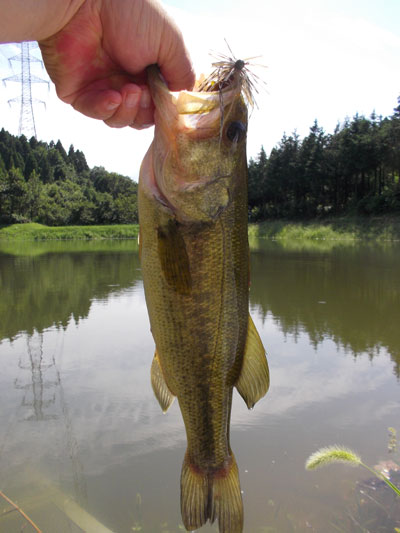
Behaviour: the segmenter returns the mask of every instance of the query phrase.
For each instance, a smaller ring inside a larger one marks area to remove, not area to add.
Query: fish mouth
[[[232,162],[224,147],[221,135],[224,119],[232,110],[240,90],[235,86],[229,86],[218,91],[190,91],[170,92],[157,66],[150,66],[148,70],[148,81],[155,107],[155,132],[151,159],[152,163],[151,178],[148,183],[152,195],[158,203],[178,220],[184,223],[207,222],[214,222],[232,202]],[[214,158],[210,151],[217,150]]]
[[[177,92],[170,91],[157,65],[151,65],[147,70],[148,83],[154,104],[160,115],[160,123],[164,122],[173,132],[182,131],[190,137],[201,138],[208,137],[220,129],[223,108],[231,105],[234,100],[241,92],[240,84],[231,84],[219,90],[213,91],[207,90],[196,90],[200,83],[196,81],[195,90],[191,91],[184,90]]]

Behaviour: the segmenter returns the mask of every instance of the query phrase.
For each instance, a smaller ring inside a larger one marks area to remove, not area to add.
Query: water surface
[[[46,533],[81,530],[66,520],[64,526],[47,504],[55,495],[67,495],[114,533],[137,531],[173,533],[182,531],[179,507],[179,476],[185,448],[185,433],[177,403],[163,416],[150,387],[149,371],[154,349],[148,321],[136,243],[129,241],[103,243],[56,243],[0,245],[0,490],[19,503]],[[400,514],[399,506],[380,486],[374,488],[375,504],[369,496],[370,474],[340,465],[313,472],[303,470],[307,456],[324,444],[342,443],[357,450],[369,465],[397,458],[388,452],[388,426],[400,429],[400,246],[341,245],[330,241],[311,245],[259,241],[254,243],[251,258],[251,313],[268,352],[271,377],[271,391],[251,412],[235,392],[232,420],[232,447],[238,461],[244,500],[246,533],[360,531],[367,530],[392,532]],[[0,518],[0,532],[19,532],[24,521],[13,512]],[[9,507],[0,500],[0,512]],[[217,531],[209,525],[200,531]],[[360,490],[367,494],[362,502]]]

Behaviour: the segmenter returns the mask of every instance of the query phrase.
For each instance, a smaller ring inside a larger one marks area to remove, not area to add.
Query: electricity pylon
[[[41,60],[30,54],[30,49],[36,47],[36,44],[28,42],[23,42],[19,44],[21,52],[14,56],[9,58],[9,64],[13,61],[20,62],[21,66],[20,73],[2,79],[4,83],[13,81],[21,84],[21,95],[7,101],[10,105],[14,102],[20,103],[19,135],[24,134],[29,140],[32,136],[37,137],[33,108],[33,103],[40,103],[45,105],[45,102],[32,97],[32,83],[45,83],[49,86],[49,81],[36,76],[31,73],[31,63],[38,62],[42,64]]]

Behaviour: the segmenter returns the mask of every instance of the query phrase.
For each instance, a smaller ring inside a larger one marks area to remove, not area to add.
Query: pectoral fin
[[[168,387],[165,380],[160,363],[158,354],[156,349],[151,368],[151,382],[154,393],[164,413],[168,410],[172,403],[175,397]]]
[[[259,335],[253,322],[249,314],[248,323],[248,329],[245,350],[241,372],[235,385],[238,391],[246,403],[249,409],[253,407],[257,401],[263,397],[267,393],[269,386],[269,370],[265,350]]]
[[[184,239],[180,233],[178,223],[171,220],[167,225],[158,228],[158,254],[163,274],[166,281],[170,287],[180,294],[186,295],[190,294],[192,285],[190,270],[189,260]]]

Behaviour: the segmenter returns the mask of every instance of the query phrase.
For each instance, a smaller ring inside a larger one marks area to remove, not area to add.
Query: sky
[[[164,6],[180,27],[197,73],[210,73],[212,60],[210,50],[230,55],[225,38],[237,59],[259,56],[254,62],[265,66],[252,69],[266,82],[266,90],[261,86],[257,101],[258,107],[253,110],[249,121],[247,150],[249,157],[256,157],[262,145],[268,154],[280,141],[284,133],[288,135],[296,131],[303,139],[316,119],[326,132],[332,132],[337,124],[357,114],[368,116],[374,111],[383,116],[391,115],[400,95],[400,0],[203,0],[199,3],[185,0],[165,0]],[[32,87],[33,95],[38,101],[33,106],[38,140],[48,141],[60,139],[67,151],[71,144],[85,154],[90,167],[99,166],[138,179],[141,161],[152,140],[153,130],[136,131],[131,128],[113,129],[98,121],[85,117],[57,99],[53,84],[34,83]],[[19,104],[7,102],[20,94],[20,85],[15,82],[0,83],[0,126],[17,136],[19,123]],[[0,45],[0,79],[19,73],[20,63],[6,59],[19,52],[15,45]],[[48,80],[45,70],[38,63],[32,63],[32,74]],[[30,53],[40,59],[40,52],[37,48]]]

